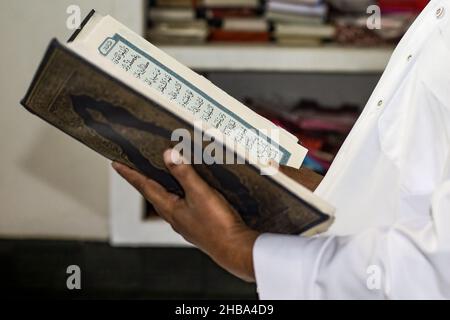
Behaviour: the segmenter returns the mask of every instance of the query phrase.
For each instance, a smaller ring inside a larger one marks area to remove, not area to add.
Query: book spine
[[[81,31],[84,27],[89,21],[93,16],[95,14],[95,10],[92,9],[82,22],[80,25],[80,27],[71,35],[67,41],[68,42],[73,42],[77,37]]]

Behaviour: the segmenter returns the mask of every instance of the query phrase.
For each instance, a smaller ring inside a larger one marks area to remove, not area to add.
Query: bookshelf
[[[336,46],[310,47],[282,47],[274,45],[253,45],[249,46],[227,45],[204,45],[200,46],[162,46],[161,49],[191,68],[203,72],[225,71],[234,72],[298,72],[321,73],[379,73],[383,71],[393,51],[392,47],[372,48],[340,47]]]

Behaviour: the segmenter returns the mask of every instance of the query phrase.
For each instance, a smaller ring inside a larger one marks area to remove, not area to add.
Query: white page
[[[246,146],[247,151],[257,157],[261,163],[271,158],[283,165],[299,168],[308,151],[298,144],[297,138],[249,109],[204,78],[178,62],[109,16],[102,17],[96,13],[84,28],[75,41],[68,46],[91,61],[104,65],[104,70],[109,73],[113,72],[117,78],[123,79],[124,74],[131,74],[134,78],[129,82],[136,82],[136,78],[148,88],[147,92],[156,92],[170,101],[172,112],[180,112],[186,110],[194,114],[194,118],[208,122],[210,126],[218,128],[222,133],[236,138],[241,144]],[[152,83],[148,80],[153,78],[159,71],[158,82]],[[161,83],[169,82],[162,94],[161,90]],[[177,87],[179,90],[177,98],[173,99]],[[182,104],[189,98],[189,105]],[[171,77],[170,81],[163,81],[167,77]],[[144,73],[142,66],[147,66]],[[208,111],[213,110],[208,118]]]

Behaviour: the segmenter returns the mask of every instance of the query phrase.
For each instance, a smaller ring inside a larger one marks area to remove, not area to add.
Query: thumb
[[[170,172],[177,180],[183,188],[186,194],[194,193],[199,194],[205,195],[211,191],[211,187],[199,176],[192,166],[193,165],[188,164],[188,161],[182,157],[178,151],[173,149],[169,149],[164,152],[164,160],[165,164]]]

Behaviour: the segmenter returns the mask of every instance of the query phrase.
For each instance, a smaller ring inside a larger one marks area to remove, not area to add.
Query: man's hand
[[[205,181],[200,178],[192,166],[183,163],[182,159],[176,151],[168,150],[164,153],[164,161],[169,171],[178,181],[185,191],[185,197],[181,198],[168,192],[161,185],[124,165],[117,163],[113,163],[113,168],[132,185],[153,205],[159,216],[168,222],[176,232],[210,256],[216,263],[235,275],[246,281],[255,281],[253,262],[253,246],[259,234],[246,226],[239,215],[218,192],[209,186]]]
[[[219,193],[200,178],[192,166],[183,163],[182,157],[175,151],[167,150],[164,154],[164,161],[169,171],[178,181],[185,191],[185,197],[181,198],[166,191],[163,187],[153,180],[119,163],[113,163],[113,168],[132,185],[153,205],[159,216],[168,222],[176,232],[210,256],[215,262],[236,276],[247,281],[255,281],[253,262],[253,246],[259,234],[247,227],[239,215]],[[281,171],[312,190],[320,183],[322,177],[306,169],[296,169],[284,167],[280,167]]]

